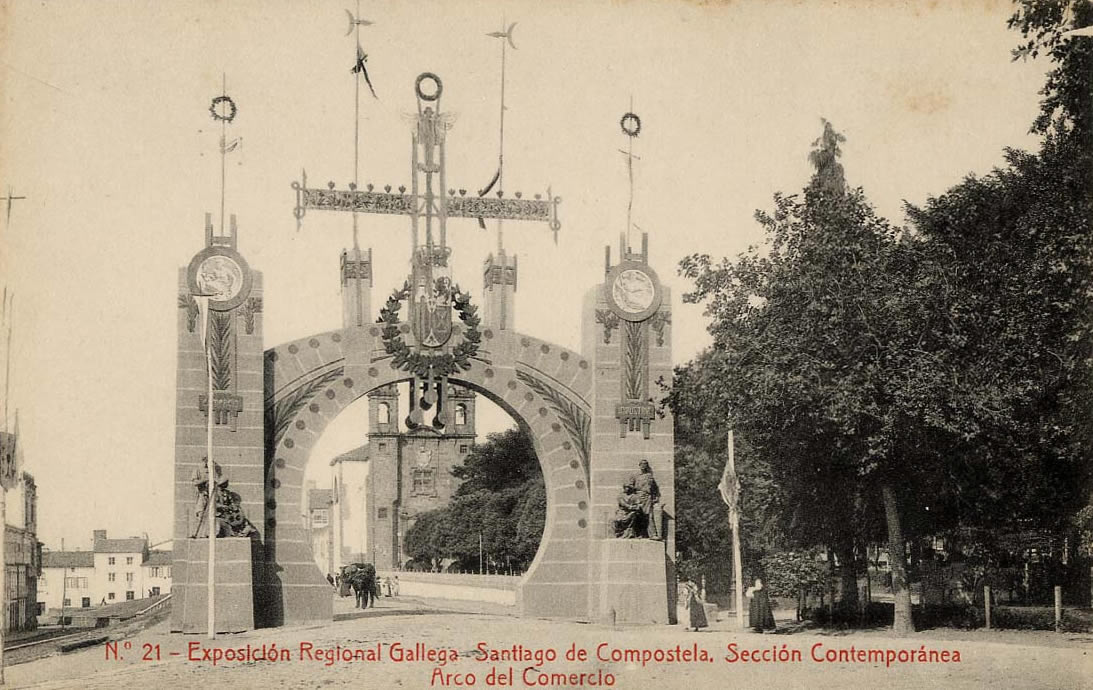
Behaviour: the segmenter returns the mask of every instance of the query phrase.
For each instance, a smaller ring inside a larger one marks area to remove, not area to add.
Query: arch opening
[[[514,334],[504,336],[522,343],[531,361],[500,362],[475,358],[469,369],[451,380],[495,404],[529,434],[543,476],[546,516],[538,550],[516,589],[521,610],[549,611],[551,616],[589,621],[592,607],[591,574],[588,559],[592,527],[588,464],[590,410],[579,392],[591,389],[586,363],[575,353],[559,348],[554,350],[553,371],[544,365],[545,356],[554,346]],[[353,402],[381,388],[410,380],[408,374],[392,369],[378,344],[347,330],[315,336],[310,341],[331,340],[340,344],[333,356],[313,362],[312,366],[293,360],[270,375],[273,394],[267,400],[267,426],[272,429],[267,458],[269,493],[267,516],[267,559],[277,580],[270,585],[285,600],[301,601],[299,592],[322,585],[329,611],[329,584],[315,564],[302,518],[301,490],[309,454],[326,426]],[[266,359],[277,367],[277,348]],[[309,605],[321,606],[317,597],[312,597]],[[286,610],[285,621],[295,618]]]

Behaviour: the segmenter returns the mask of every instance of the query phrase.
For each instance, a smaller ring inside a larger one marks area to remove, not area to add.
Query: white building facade
[[[88,551],[45,551],[42,556],[42,571],[37,590],[37,609],[39,615],[62,609],[85,609],[171,593],[171,551],[150,551],[145,537],[108,538],[105,530],[95,530],[92,549]]]

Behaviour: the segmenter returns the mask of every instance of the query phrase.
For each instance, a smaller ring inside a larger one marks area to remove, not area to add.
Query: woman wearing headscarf
[[[688,580],[683,583],[683,593],[685,597],[685,604],[688,614],[689,630],[693,629],[696,633],[701,628],[708,628],[708,622],[705,610],[704,603],[699,595],[699,587],[692,581]]]
[[[748,588],[745,595],[750,599],[749,606],[749,624],[755,632],[763,632],[767,630],[775,630],[776,626],[770,602],[769,595],[761,579],[757,577],[753,586]]]

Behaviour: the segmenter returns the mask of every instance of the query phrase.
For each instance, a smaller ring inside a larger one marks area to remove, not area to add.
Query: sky
[[[1002,161],[1003,147],[1035,148],[1027,130],[1036,113],[1046,62],[1010,62],[1018,36],[1004,27],[1012,6],[1005,2],[784,2],[580,1],[554,2],[363,2],[361,38],[377,99],[365,90],[360,102],[360,183],[408,185],[414,78],[426,70],[441,75],[444,109],[457,115],[448,137],[448,186],[477,191],[497,169],[501,41],[485,34],[517,21],[506,64],[505,191],[561,195],[562,229],[556,246],[544,226],[506,224],[506,249],[519,255],[516,329],[579,350],[581,297],[603,278],[603,248],[625,231],[628,185],[620,117],[631,109],[643,119],[635,153],[633,223],[650,236],[650,263],[673,292],[672,356],[684,363],[709,342],[701,306],[681,304],[688,285],[677,273],[678,260],[693,252],[730,257],[763,240],[753,212],[771,208],[774,192],[798,192],[810,177],[807,154],[827,118],[845,135],[843,162],[850,184],[861,186],[883,216],[903,224],[903,202],[921,203],[972,173],[985,174]],[[25,196],[0,223],[0,281],[15,293],[10,398],[19,415],[25,466],[39,484],[39,539],[49,547],[90,547],[92,528],[159,541],[170,536],[173,456],[177,273],[203,245],[204,214],[220,208],[218,133],[207,108],[224,84],[240,110],[228,133],[243,142],[228,160],[227,211],[238,216],[241,253],[263,276],[266,347],[340,326],[338,256],[352,242],[349,216],[311,212],[297,231],[291,185],[305,168],[312,185],[334,180],[341,189],[353,178],[354,39],[346,35],[349,0],[263,0],[160,2],[0,0],[0,192]],[[408,272],[408,220],[364,215],[360,243],[375,255],[375,310]],[[450,222],[456,281],[480,291],[480,264],[497,239],[472,221]],[[364,441],[364,417],[357,408],[345,411],[316,447],[312,467]],[[504,427],[507,419],[488,411],[480,431]]]

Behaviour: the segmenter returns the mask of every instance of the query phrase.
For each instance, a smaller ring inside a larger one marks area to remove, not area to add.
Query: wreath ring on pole
[[[415,82],[415,92],[420,99],[426,101],[435,101],[439,99],[443,90],[443,85],[440,79],[436,74],[429,72],[424,72],[418,76]],[[431,94],[425,93],[422,89],[422,83],[426,80],[432,81],[435,87],[435,91]]]
[[[620,120],[620,126],[623,132],[628,136],[632,138],[638,136],[641,130],[641,121],[639,116],[631,112],[627,112]]]
[[[213,99],[209,109],[213,119],[228,122],[232,122],[237,113],[237,107],[233,100],[228,95],[222,95]],[[220,104],[226,104],[229,109],[227,114],[221,114],[217,109]]]

